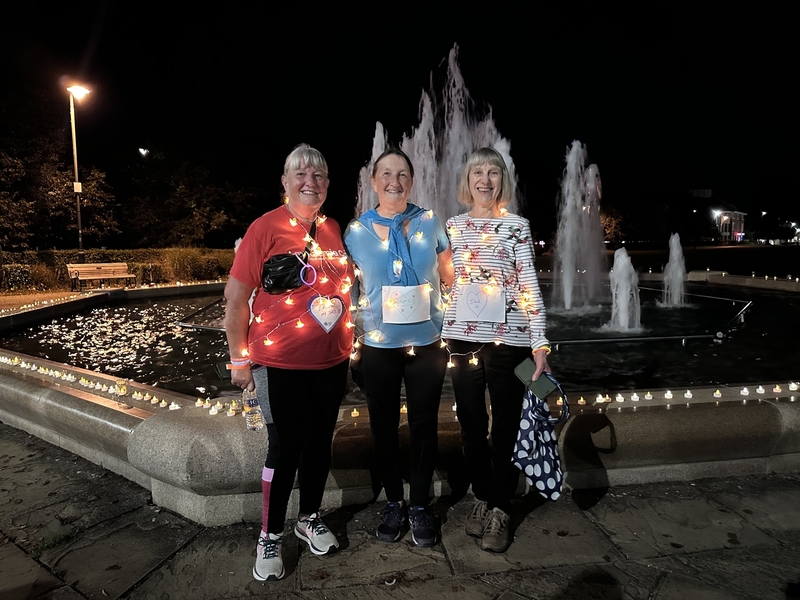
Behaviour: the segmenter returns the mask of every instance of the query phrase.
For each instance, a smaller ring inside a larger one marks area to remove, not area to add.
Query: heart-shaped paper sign
[[[335,296],[327,297],[317,296],[309,301],[308,309],[311,315],[320,325],[326,332],[330,332],[344,313],[344,306],[342,298]]]
[[[486,306],[487,302],[487,298],[486,293],[481,291],[476,293],[472,292],[468,293],[467,298],[467,305],[469,309],[476,317],[479,316]]]
[[[415,311],[419,307],[420,299],[417,291],[412,291],[405,293],[398,291],[396,291],[391,294],[394,308],[404,316],[407,320]]]

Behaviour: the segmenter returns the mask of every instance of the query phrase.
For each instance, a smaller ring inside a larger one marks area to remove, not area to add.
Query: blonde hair
[[[514,193],[514,185],[502,155],[496,149],[485,147],[477,150],[467,159],[459,181],[457,198],[460,203],[472,207],[473,199],[469,184],[469,174],[477,166],[487,163],[501,170],[501,185],[500,190],[496,192],[495,200],[498,207],[503,207],[513,199]]]
[[[291,171],[299,169],[304,165],[309,165],[318,170],[323,172],[328,176],[328,166],[326,161],[321,152],[305,143],[301,143],[293,149],[287,157],[285,161],[283,174],[286,175]]]

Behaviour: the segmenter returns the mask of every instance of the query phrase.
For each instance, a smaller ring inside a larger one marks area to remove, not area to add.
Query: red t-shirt
[[[275,295],[264,292],[261,283],[263,263],[271,256],[289,252],[302,253],[306,245],[304,240],[307,230],[301,222],[295,220],[284,205],[255,220],[248,229],[237,251],[230,275],[257,290],[253,306],[254,318],[251,322],[248,333],[249,356],[254,363],[288,369],[324,369],[338,364],[350,356],[354,332],[346,324],[351,321],[349,287],[354,279],[353,270],[347,259],[338,224],[332,218],[318,223],[314,238],[320,250],[310,255],[308,263],[316,269],[317,281],[310,286],[304,285],[287,293]]]

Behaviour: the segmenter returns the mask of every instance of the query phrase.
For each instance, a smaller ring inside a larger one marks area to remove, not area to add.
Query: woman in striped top
[[[466,534],[481,538],[481,549],[503,553],[511,543],[509,511],[519,478],[519,471],[512,463],[512,455],[517,436],[525,388],[513,369],[532,353],[536,364],[535,379],[549,369],[546,357],[550,349],[545,333],[545,311],[534,265],[534,253],[529,222],[524,218],[507,212],[503,207],[514,195],[514,186],[502,156],[493,148],[482,148],[473,153],[467,161],[459,183],[458,200],[470,210],[448,220],[446,226],[451,245],[455,275],[449,304],[445,314],[442,337],[447,340],[453,366],[451,371],[465,455],[470,473],[475,502],[465,525]],[[485,400],[487,386],[491,400],[493,456],[487,440],[489,421]]]

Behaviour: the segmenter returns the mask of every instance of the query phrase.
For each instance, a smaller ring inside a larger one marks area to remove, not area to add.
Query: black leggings
[[[517,487],[520,475],[519,469],[512,464],[512,456],[519,429],[525,387],[514,373],[514,368],[532,353],[530,348],[490,343],[483,344],[452,339],[447,343],[453,354],[467,354],[451,358],[455,365],[451,372],[457,407],[457,414],[462,430],[463,447],[474,495],[480,500],[487,501],[489,508],[497,507],[506,512],[510,509],[511,499]],[[488,444],[489,422],[485,397],[487,386],[490,396],[492,420],[491,434],[493,454]],[[469,364],[473,352],[478,359],[478,365]]]
[[[312,514],[320,509],[331,460],[332,439],[340,405],[346,391],[349,358],[335,366],[321,370],[291,370],[267,367],[270,406],[274,423],[268,426],[269,446],[265,466],[274,470],[269,501],[268,533],[281,534],[284,529],[288,503],[298,468],[300,473],[299,484],[300,489],[299,510],[300,514]]]
[[[361,353],[361,369],[370,417],[370,424],[374,450],[379,473],[389,502],[404,500],[403,481],[400,464],[399,434],[401,382],[405,382],[411,457],[409,502],[411,506],[427,505],[438,451],[438,413],[448,354],[437,342],[426,346],[414,346],[414,356],[409,355],[406,348],[379,348],[363,346]]]

